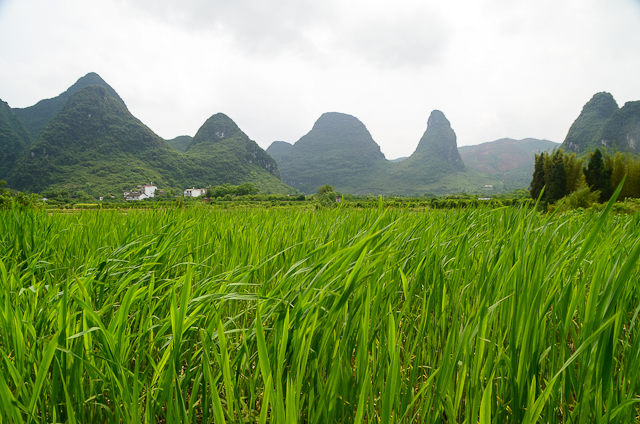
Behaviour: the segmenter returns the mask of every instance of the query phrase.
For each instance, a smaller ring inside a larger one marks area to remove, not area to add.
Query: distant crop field
[[[384,209],[214,209],[88,210],[69,215],[42,211],[0,211],[0,422],[137,423],[243,423],[549,423],[640,422],[640,282],[640,217],[591,211],[554,216],[540,214],[527,206],[442,210]]]

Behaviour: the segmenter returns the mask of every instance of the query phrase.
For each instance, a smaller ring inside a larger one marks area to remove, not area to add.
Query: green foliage
[[[604,155],[605,169],[611,169],[611,183],[612,187],[618,187],[625,177],[625,182],[620,195],[620,199],[633,198],[640,198],[640,161],[629,153],[616,152],[613,156],[608,154]]]
[[[576,156],[576,153],[563,154],[564,167],[566,179],[566,193],[571,193],[584,187],[586,187],[586,182],[583,170],[584,158]]]
[[[607,122],[618,109],[618,105],[612,95],[606,92],[601,92],[595,94],[589,102],[585,104],[580,115],[572,125],[561,147],[566,151],[574,151],[578,153],[585,153],[591,149],[600,146],[603,136],[603,129]]]
[[[0,212],[0,412],[2,422],[115,422],[430,423],[552,423],[637,422],[640,387],[640,327],[637,322],[640,236],[636,217],[609,216],[611,204],[601,213],[579,211],[549,218],[527,208],[473,208],[416,212],[413,208],[289,210],[270,209],[222,210],[195,207],[141,211],[84,210],[71,214],[28,211]]]
[[[634,154],[640,153],[640,101],[628,102],[621,108],[614,112],[604,126],[600,138],[602,144],[610,148],[614,147],[623,152]]]
[[[167,141],[168,144],[177,150],[184,153],[192,139],[192,137],[185,135],[183,135]]]
[[[158,187],[167,191],[192,186],[205,186],[226,183],[238,185],[249,182],[264,192],[294,193],[294,189],[283,184],[279,178],[276,163],[240,130],[233,136],[212,145],[199,136],[200,145],[183,154],[170,147],[167,143],[131,115],[122,102],[110,96],[104,87],[95,85],[85,87],[70,97],[26,154],[19,159],[8,181],[12,187],[22,190],[27,189],[36,192],[53,189],[74,192],[81,190],[95,197],[115,192],[120,197],[121,191],[145,182],[153,181]]]
[[[124,105],[123,101],[111,86],[109,86],[98,74],[91,72],[81,78],[63,93],[54,98],[42,100],[35,105],[25,108],[17,108],[13,110],[24,124],[33,140],[37,139],[39,135],[49,122],[62,108],[68,99],[74,94],[80,91],[82,88],[93,85],[98,85],[104,87],[109,95]]]
[[[5,188],[6,184],[5,180],[0,180],[0,210],[5,210],[17,208],[21,209],[30,208],[43,208],[44,206],[40,196],[36,194],[23,193],[18,191],[12,190]]]
[[[553,203],[565,196],[567,193],[567,180],[564,165],[563,151],[560,149],[554,152],[552,156],[548,156],[548,159],[545,164],[545,182],[546,188],[545,197],[548,202]]]
[[[538,199],[542,190],[545,185],[545,171],[544,166],[546,153],[544,152],[539,154],[535,154],[535,159],[534,170],[531,183],[530,184],[530,196],[534,199]]]
[[[233,196],[244,196],[257,194],[259,190],[256,186],[250,183],[244,183],[238,186],[234,186],[230,184],[225,184],[218,186],[209,187],[206,192],[205,197],[214,199],[215,198],[219,198],[228,197],[229,199]]]
[[[30,137],[23,125],[8,104],[0,100],[0,178],[8,178],[11,170],[20,156],[26,151],[31,142]]]
[[[587,187],[583,187],[579,189],[564,197],[564,198],[557,202],[559,212],[564,212],[571,209],[580,209],[578,208],[586,209],[591,207],[599,201],[600,197],[600,192],[598,191],[593,192]],[[552,212],[557,209],[551,206],[548,212]]]
[[[292,146],[282,142],[274,143],[267,151],[277,158],[283,181],[308,194],[314,193],[317,187],[326,183],[333,185],[340,192],[362,195],[420,195],[426,192],[441,194],[455,193],[464,190],[476,192],[485,185],[499,185],[500,179],[465,167],[457,150],[456,137],[448,121],[440,111],[434,111],[429,119],[428,126],[414,154],[406,160],[396,163],[386,160],[364,125],[354,117],[338,113],[326,113],[319,118],[311,131]]]
[[[529,138],[520,140],[507,138],[472,146],[462,146],[458,149],[466,167],[475,169],[499,177],[502,182],[502,188],[507,191],[529,187],[531,176],[534,172],[535,156],[541,152],[551,151],[558,147],[558,143],[546,140],[541,140]]]
[[[584,173],[587,184],[592,192],[599,191],[600,193],[600,201],[603,202],[608,200],[613,192],[611,181],[612,170],[606,167],[600,149],[596,148],[595,152],[590,157],[587,168],[584,169]]]
[[[334,193],[334,188],[332,185],[328,184],[325,184],[320,187],[317,188],[317,194],[321,196],[328,193]]]

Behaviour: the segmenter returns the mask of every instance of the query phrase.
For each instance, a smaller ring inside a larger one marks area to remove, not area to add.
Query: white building
[[[137,189],[133,189],[129,191],[125,191],[123,194],[125,200],[129,201],[136,200],[140,200],[148,198],[154,198],[157,187],[151,184],[146,185],[138,185]]]
[[[186,189],[184,192],[184,197],[198,197],[205,194],[206,193],[206,189],[202,188],[203,189],[197,189],[193,188],[191,189]]]
[[[151,184],[147,185],[144,185],[140,188],[142,188],[142,192],[146,197],[151,198],[155,196],[155,192],[157,189],[157,187]]]

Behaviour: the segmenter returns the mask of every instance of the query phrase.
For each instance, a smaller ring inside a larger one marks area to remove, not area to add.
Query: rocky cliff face
[[[601,132],[600,144],[613,149],[614,145],[617,150],[634,154],[640,153],[640,101],[628,102],[621,108],[613,113],[606,123]]]
[[[567,135],[561,147],[565,150],[580,153],[584,153],[591,149],[598,147],[602,147],[602,132],[606,123],[613,114],[618,110],[618,106],[615,100],[611,94],[606,92],[601,92],[595,94],[584,106],[581,113],[571,126]]]

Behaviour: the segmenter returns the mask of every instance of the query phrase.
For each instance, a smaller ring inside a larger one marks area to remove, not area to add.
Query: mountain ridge
[[[237,128],[236,134],[240,139],[231,139],[206,154],[193,147],[193,152],[181,153],[147,127],[130,113],[123,102],[111,96],[105,87],[98,85],[89,85],[71,95],[60,110],[50,121],[39,136],[17,162],[8,179],[11,186],[22,190],[39,191],[50,189],[82,190],[87,193],[100,194],[117,192],[144,182],[154,181],[159,187],[181,188],[193,186],[219,185],[225,183],[239,184],[250,181],[264,192],[292,193],[296,191],[282,183],[274,160]],[[273,163],[253,164],[254,159],[262,155]],[[226,117],[228,125],[237,127],[230,118]]]
[[[86,86],[95,85],[99,85],[105,87],[109,95],[122,103],[126,107],[124,102],[113,88],[108,84],[95,72],[89,72],[78,80],[64,92],[55,97],[41,100],[34,105],[23,108],[16,108],[12,109],[21,120],[29,132],[32,140],[35,141],[40,133],[63,106],[70,96],[76,93]]]
[[[22,122],[6,102],[0,100],[0,180],[8,178],[8,176],[15,163],[26,150],[31,143],[30,136]]]
[[[312,193],[323,184],[329,184],[339,191],[357,194],[418,195],[429,193],[446,194],[457,182],[461,187],[472,187],[475,191],[487,184],[497,183],[495,177],[479,175],[478,171],[466,168],[457,149],[456,135],[445,115],[440,111],[434,110],[427,121],[427,128],[412,155],[404,160],[388,161],[365,126],[353,116],[334,112],[324,114],[318,119],[309,133],[292,145],[284,142],[275,142],[266,150],[276,158],[284,181],[306,193]]]
[[[573,123],[570,128],[565,139],[560,147],[567,151],[572,151],[581,154],[597,147],[601,147],[602,133],[604,127],[611,116],[619,109],[615,100],[611,94],[607,92],[598,92],[584,105],[580,114]]]

